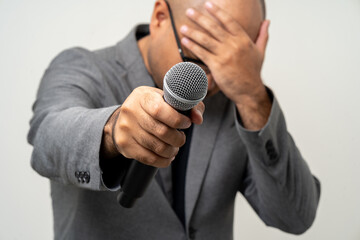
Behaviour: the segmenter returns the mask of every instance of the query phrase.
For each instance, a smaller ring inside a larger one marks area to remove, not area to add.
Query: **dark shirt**
[[[175,159],[172,163],[171,168],[172,166],[172,175],[173,197],[173,208],[183,225],[185,226],[185,197],[184,199],[185,193],[185,182],[187,165],[190,146],[193,126],[192,124],[191,127],[185,130],[184,132],[186,136],[186,142],[180,149]]]

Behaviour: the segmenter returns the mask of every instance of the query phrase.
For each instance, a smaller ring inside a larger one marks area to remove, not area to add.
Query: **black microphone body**
[[[207,78],[205,73],[198,65],[188,62],[183,62],[175,65],[167,72],[164,78],[164,100],[177,111],[189,117],[192,108],[205,98],[207,91]],[[138,161],[133,160],[124,178],[124,180],[117,198],[120,205],[126,208],[132,208],[139,197],[140,198],[145,192],[158,170],[158,168],[144,164]]]
[[[138,198],[140,198],[144,193],[148,186],[151,182],[158,170],[158,168],[148,165],[146,165],[138,161],[133,160],[124,179],[123,184],[119,193],[117,199],[120,205],[126,208],[130,208],[134,205]]]

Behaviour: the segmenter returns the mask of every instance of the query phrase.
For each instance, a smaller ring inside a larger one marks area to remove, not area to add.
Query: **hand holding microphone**
[[[175,157],[179,149],[185,142],[185,134],[180,130],[190,127],[191,123],[201,124],[204,107],[203,103],[201,102],[206,95],[207,89],[207,80],[206,75],[200,67],[191,63],[179,63],[169,70],[164,79],[164,92],[158,89],[149,87],[139,87],[132,92],[123,104],[120,110],[120,114],[115,126],[114,131],[115,142],[120,153],[127,158],[135,159],[131,165],[123,181],[121,192],[118,197],[119,203],[125,207],[132,207],[136,199],[142,195],[156,173],[158,167],[167,167]],[[192,109],[188,117],[176,111],[186,111]]]

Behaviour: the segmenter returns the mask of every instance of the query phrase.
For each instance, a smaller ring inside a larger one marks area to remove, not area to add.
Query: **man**
[[[283,115],[275,96],[262,82],[260,74],[267,42],[269,21],[265,21],[264,2],[256,0],[232,0],[224,1],[156,0],[149,26],[139,25],[122,41],[113,47],[93,52],[78,48],[65,51],[55,58],[43,77],[34,107],[34,113],[28,139],[33,146],[32,165],[36,172],[51,179],[51,194],[53,203],[55,239],[232,239],[233,215],[235,197],[238,191],[244,195],[259,216],[266,224],[290,233],[301,234],[309,228],[314,220],[320,193],[320,183],[311,173],[287,131]],[[193,109],[189,118],[180,114],[163,101],[162,80],[166,72],[175,64],[182,61],[194,61],[207,72],[209,86],[207,98]],[[123,208],[116,202],[116,190],[121,189],[121,183],[131,160],[161,168],[141,199],[130,209]]]

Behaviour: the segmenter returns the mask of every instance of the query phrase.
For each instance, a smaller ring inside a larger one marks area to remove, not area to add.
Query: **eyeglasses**
[[[175,24],[172,13],[170,6],[167,0],[165,0],[165,2],[167,5],[169,11],[172,27],[175,37],[178,48],[178,50],[183,61],[184,62],[192,62],[199,65],[206,66],[201,60],[195,59],[188,57],[185,56],[181,47],[181,45],[179,37],[177,33]]]

